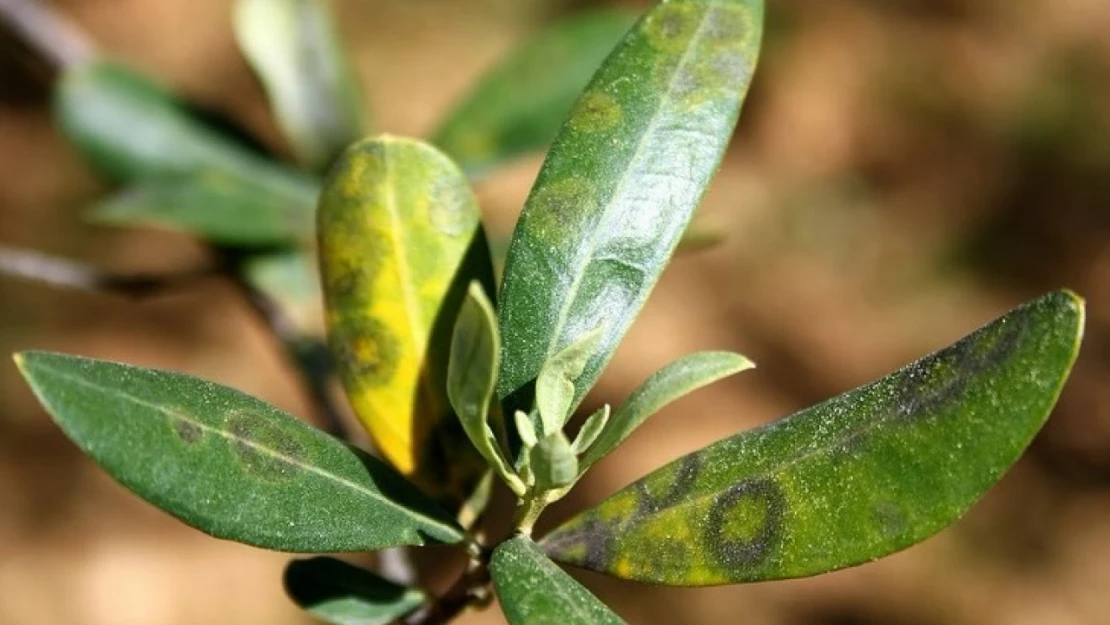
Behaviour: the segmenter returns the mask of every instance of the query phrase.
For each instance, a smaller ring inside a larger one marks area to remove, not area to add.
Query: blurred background
[[[768,0],[766,43],[759,71],[729,154],[699,213],[698,222],[725,235],[723,243],[676,257],[585,409],[620,401],[655,369],[687,352],[715,348],[746,353],[760,367],[685,398],[654,418],[545,517],[542,530],[688,451],[864,383],[963,335],[1028,298],[1063,286],[1088,298],[1088,327],[1081,356],[1054,414],[1023,459],[967,516],[938,537],[877,563],[805,580],[703,589],[656,588],[574,572],[631,623],[743,623],[747,625],[1094,624],[1110,622],[1110,36],[1110,2],[1096,0]],[[276,625],[308,622],[283,595],[279,579],[286,556],[207,538],[130,495],[80,454],[48,419],[6,356],[0,359],[0,623],[7,625]],[[37,347],[185,371],[261,396],[298,415],[312,414],[281,351],[235,290],[215,278],[144,300],[68,292],[0,276],[0,354]],[[339,0],[335,4],[379,131],[424,137],[478,75],[518,42],[551,20],[601,2],[558,0]],[[42,71],[8,40],[0,49],[0,241],[130,272],[175,271],[201,264],[205,252],[189,237],[161,231],[95,227],[82,221],[84,207],[110,189],[79,158],[52,123]],[[227,0],[59,0],[53,4],[110,53],[250,129],[274,149],[285,150],[261,90],[234,45]],[[478,188],[492,232],[507,235],[543,158],[536,155],[483,179]],[[502,623],[498,610],[467,614],[461,624]]]

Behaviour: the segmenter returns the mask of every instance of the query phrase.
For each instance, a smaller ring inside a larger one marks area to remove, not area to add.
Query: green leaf
[[[554,490],[572,484],[579,474],[577,458],[563,431],[557,431],[540,439],[535,446],[530,448],[528,452],[530,457],[529,466],[535,478],[535,491],[544,492]]]
[[[523,494],[525,486],[511,469],[499,445],[497,436],[489,422],[489,411],[495,388],[499,346],[495,313],[479,282],[472,282],[457,319],[451,347],[447,381],[447,392],[452,405],[467,435],[477,450],[505,481],[517,495]]]
[[[502,354],[497,394],[512,407],[527,406],[529,389],[544,362],[580,336],[585,329],[605,325],[599,348],[576,383],[576,404],[594,383],[654,285],[723,156],[753,72],[762,33],[762,0],[671,0],[652,7],[605,62],[579,100],[553,144],[515,230],[508,254],[499,305]]]
[[[597,327],[577,339],[545,362],[541,368],[537,379],[536,390],[536,401],[540,418],[539,429],[543,436],[550,435],[561,430],[568,419],[575,393],[574,379],[580,376],[590,357],[595,353],[603,328]]]
[[[426,597],[420,590],[397,585],[369,571],[330,557],[316,557],[308,559],[293,560],[286,568],[284,578],[286,592],[295,603],[321,621],[335,625],[387,625],[412,612],[424,602]]]
[[[686,356],[662,368],[636,389],[625,403],[618,408],[594,444],[580,460],[581,470],[584,471],[611,452],[645,421],[668,404],[710,383],[754,367],[753,363],[743,356],[727,352],[702,352]]]
[[[65,135],[100,172],[122,182],[204,175],[204,172],[219,171],[225,182],[233,178],[239,185],[248,185],[272,204],[276,219],[289,223],[294,232],[283,237],[310,234],[318,183],[293,170],[268,160],[195,118],[171,93],[141,75],[110,61],[94,60],[68,68],[57,86],[54,97],[55,113]]]
[[[472,175],[483,172],[501,163],[547,146],[553,139],[578,96],[602,61],[634,22],[635,13],[606,8],[588,10],[553,24],[525,42],[478,80],[469,94],[457,104],[434,135],[432,142],[442,149]]]
[[[207,169],[197,171],[190,175],[145,179],[112,195],[96,204],[88,216],[94,221],[117,225],[141,225],[184,231],[216,243],[240,247],[279,245],[299,240],[311,240],[313,228],[313,198],[306,196],[303,203],[292,205],[283,203],[287,198],[275,197],[267,187],[223,170]]]
[[[311,170],[320,171],[326,168],[345,148],[363,135],[362,101],[357,78],[343,50],[343,45],[327,3],[320,0],[239,0],[235,6],[233,25],[240,48],[265,87],[278,122],[299,161]]]
[[[1083,301],[1069,292],[1055,292],[1018,308],[948,348],[920,360],[884,378],[759,429],[728,438],[658,470],[560,527],[543,541],[546,551],[558,560],[619,576],[653,583],[693,586],[807,576],[867,562],[917,543],[959,518],[1018,458],[1049,415],[1076,356],[1083,329]]]
[[[295,552],[331,552],[372,550],[392,546],[461,541],[464,536],[455,524],[387,465],[246,394],[185,375],[53,353],[27,352],[16,356],[16,363],[45,408],[71,440],[125,487],[186,523],[216,537],[272,549]]]
[[[477,203],[465,177],[446,156],[421,141],[385,136],[357,142],[339,159],[324,187],[319,208],[319,245],[329,344],[352,406],[387,460],[442,501],[463,502],[487,467],[465,435],[447,397],[447,371],[453,327],[470,281],[476,278],[492,291],[492,270]]]
[[[572,445],[572,449],[575,454],[581,454],[592,446],[596,441],[608,423],[611,415],[611,407],[606,403],[602,408],[597,411],[587,419],[578,433]],[[580,458],[579,463],[579,473],[584,472],[588,465],[583,464]]]
[[[514,419],[518,434],[525,449],[530,448],[538,444],[538,435],[530,415],[519,410],[514,413]]]
[[[501,607],[510,625],[623,625],[623,621],[594,595],[549,560],[536,544],[526,537],[517,537],[500,544],[494,551],[490,565],[490,571]]]

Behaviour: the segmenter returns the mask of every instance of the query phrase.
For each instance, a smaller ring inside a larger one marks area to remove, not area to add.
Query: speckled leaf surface
[[[498,313],[503,344],[498,393],[516,407],[527,407],[527,390],[546,359],[600,324],[605,329],[597,351],[576,383],[576,405],[593,384],[655,284],[719,163],[734,128],[754,68],[762,34],[763,8],[761,0],[671,0],[649,10],[604,63],[576,104],[551,148],[515,230],[506,261]]]
[[[208,241],[236,247],[252,247],[280,245],[311,239],[313,224],[311,198],[306,197],[303,205],[289,205],[274,197],[266,187],[240,176],[209,168],[186,175],[146,179],[123,189],[96,203],[87,216],[93,221],[115,225],[144,226],[188,232]]]
[[[524,537],[516,537],[499,545],[494,551],[490,565],[491,574],[501,607],[510,625],[624,625],[623,621],[595,596],[552,562],[534,542]]]
[[[292,561],[287,567],[284,576],[285,591],[295,603],[320,621],[335,625],[387,625],[412,612],[423,603],[426,597],[422,591],[397,585],[369,571],[331,557],[316,557]]]
[[[233,25],[240,48],[265,87],[278,123],[301,163],[315,171],[324,170],[347,146],[364,135],[363,106],[358,81],[346,56],[328,3],[322,0],[239,0],[235,6]]]
[[[294,552],[326,552],[371,550],[391,546],[461,541],[462,533],[443,513],[387,465],[261,401],[234,390],[185,375],[53,353],[29,352],[17,356],[17,364],[42,404],[66,434],[116,480],[146,500],[192,526],[214,536],[261,547]]]
[[[1083,302],[1071,293],[1058,291],[1026,304],[952,345],[877,381],[766,426],[723,440],[658,470],[569,521],[541,543],[555,559],[625,578],[664,584],[694,586],[806,576],[863,563],[917,543],[959,518],[1017,459],[1050,413],[1076,356],[1083,329]]]
[[[482,76],[467,95],[456,105],[436,132],[432,141],[472,175],[484,172],[502,162],[545,147],[552,141],[575,101],[603,60],[635,21],[635,13],[605,8],[588,10],[557,22],[527,40]]]
[[[111,61],[96,60],[67,69],[54,93],[54,109],[64,134],[98,171],[123,183],[195,175],[199,172],[218,171],[221,176],[252,187],[257,201],[269,203],[280,220],[298,228],[286,237],[311,235],[312,217],[319,183],[291,169],[268,160],[218,132],[190,114],[171,93],[139,74]],[[270,220],[266,220],[263,230],[268,233]]]
[[[326,183],[318,210],[320,260],[329,344],[341,377],[356,413],[386,458],[405,474],[412,475],[428,489],[454,493],[460,502],[484,471],[484,465],[463,432],[451,408],[446,391],[446,373],[453,327],[469,282],[474,278],[488,286],[492,281],[489,254],[479,219],[479,208],[464,176],[450,160],[432,147],[416,140],[384,137],[360,141],[342,155]]]

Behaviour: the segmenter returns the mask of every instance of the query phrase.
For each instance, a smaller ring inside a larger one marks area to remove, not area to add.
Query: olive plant
[[[544,534],[535,532],[537,519],[654,413],[691,391],[754,366],[746,357],[721,350],[691,354],[658,370],[617,407],[606,405],[585,417],[573,435],[567,429],[673,254],[729,143],[756,64],[764,22],[762,0],[662,0],[633,22],[615,13],[563,25],[488,76],[430,142],[387,135],[359,138],[367,126],[327,12],[318,1],[242,0],[235,11],[240,42],[267,89],[301,172],[229,142],[130,71],[98,61],[70,71],[59,91],[59,115],[70,137],[96,163],[130,186],[95,211],[100,219],[168,223],[258,261],[279,253],[303,264],[297,244],[315,234],[329,353],[354,413],[373,441],[374,454],[235,390],[183,374],[47,352],[18,353],[15,360],[39,399],[67,435],[120,483],[155,505],[210,535],[273,550],[315,554],[455,544],[468,562],[454,587],[439,595],[327,556],[292,561],[284,579],[293,599],[329,623],[444,623],[494,592],[512,625],[623,623],[620,617],[556,565],[555,561],[634,581],[677,586],[702,586],[809,576],[867,562],[917,543],[956,520],[1013,464],[1048,417],[1076,356],[1083,328],[1083,301],[1067,290],[1050,293],[1015,309],[956,343],[880,379],[757,429],[736,434],[658,469]],[[549,150],[497,273],[469,177],[551,139]],[[554,41],[600,50],[599,67],[572,105],[560,103],[573,74],[536,77],[541,49]],[[493,489],[508,493],[515,503],[509,532],[493,533],[482,521]],[[159,131],[121,141],[118,126],[153,114]],[[522,74],[540,81],[520,95],[522,109],[508,103]],[[566,112],[557,134],[544,120]]]

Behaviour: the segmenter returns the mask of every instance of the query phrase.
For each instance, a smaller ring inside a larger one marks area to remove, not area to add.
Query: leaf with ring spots
[[[1077,354],[1083,327],[1083,303],[1074,293],[1060,291],[1025,304],[947,348],[915,362],[886,377],[768,425],[718,442],[656,471],[561,526],[541,541],[547,553],[557,560],[628,579],[669,585],[696,586],[808,576],[863,563],[916,544],[956,520],[1015,462],[1048,417]]]
[[[490,571],[500,605],[510,625],[624,625],[624,621],[584,587],[553,563],[533,541],[526,537],[515,537],[497,546],[491,558]]]
[[[393,546],[460,542],[464,534],[448,516],[388,465],[254,398],[235,390],[181,374],[46,352],[26,352],[16,356],[17,365],[42,404],[71,440],[125,487],[189,525],[214,536],[266,548],[291,552],[336,552],[373,550]]]
[[[386,459],[440,501],[453,506],[464,501],[485,471],[485,464],[465,435],[447,396],[447,372],[453,328],[470,281],[477,280],[493,293],[492,269],[477,202],[465,177],[449,159],[434,148],[417,140],[383,136],[363,140],[350,147],[334,166],[322,192],[318,213],[319,250],[329,346],[353,409]]]
[[[614,49],[580,97],[550,149],[516,227],[507,254],[498,311],[503,345],[497,395],[512,409],[530,407],[532,386],[544,363],[591,328],[604,326],[597,349],[574,384],[573,409],[591,388],[659,278],[720,163],[730,139],[755,68],[762,35],[763,0],[672,0],[654,4]]]

